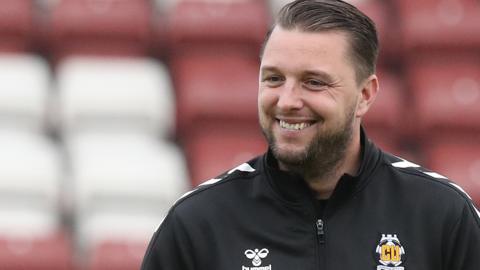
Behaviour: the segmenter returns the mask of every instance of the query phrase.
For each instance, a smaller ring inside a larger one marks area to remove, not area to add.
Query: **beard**
[[[351,108],[346,114],[345,121],[340,125],[334,129],[318,133],[305,147],[303,151],[289,152],[282,150],[278,145],[271,129],[266,128],[262,126],[263,133],[274,156],[287,170],[300,175],[307,179],[315,178],[316,179],[324,177],[335,171],[344,159],[349,145],[352,139],[353,133],[354,108]]]

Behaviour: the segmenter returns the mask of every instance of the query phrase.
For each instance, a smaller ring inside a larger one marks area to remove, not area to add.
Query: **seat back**
[[[97,129],[118,131],[127,130],[151,134],[155,136],[168,137],[173,133],[175,103],[169,75],[165,67],[156,61],[140,58],[85,58],[71,58],[61,63],[57,70],[57,89],[59,97],[60,117],[61,128],[65,135],[73,133]]]

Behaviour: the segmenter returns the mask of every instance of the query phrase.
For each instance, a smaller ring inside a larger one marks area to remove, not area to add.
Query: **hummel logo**
[[[246,250],[244,254],[248,259],[252,259],[252,263],[254,267],[248,267],[242,266],[242,270],[270,270],[272,269],[271,265],[261,267],[262,262],[261,258],[262,259],[266,258],[269,253],[269,249],[264,248],[260,250],[256,249],[252,250],[250,249]]]
[[[252,250],[247,250],[246,249],[245,254],[248,259],[253,259],[251,263],[255,266],[260,266],[261,264],[261,258],[266,258],[269,252],[267,248],[266,250],[265,248],[259,251],[258,249]]]

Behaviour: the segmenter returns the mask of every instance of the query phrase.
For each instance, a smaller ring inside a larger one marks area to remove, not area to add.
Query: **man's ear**
[[[366,114],[370,107],[373,103],[376,97],[379,90],[379,84],[377,76],[374,74],[372,75],[371,75],[363,82],[363,86],[360,93],[359,94],[359,98],[356,115],[358,117],[362,117]]]

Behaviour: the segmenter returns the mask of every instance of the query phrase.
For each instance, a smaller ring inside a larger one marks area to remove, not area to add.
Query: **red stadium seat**
[[[267,7],[264,1],[256,0],[223,1],[193,0],[186,0],[178,2],[171,12],[168,30],[172,49],[176,52],[188,50],[211,50],[218,53],[219,49],[227,47],[232,48],[238,51],[242,50],[246,50],[247,54],[257,55],[265,34],[269,20]]]
[[[185,133],[186,129],[196,122],[203,119],[234,119],[239,120],[244,119],[255,122],[257,118],[258,65],[257,61],[239,56],[231,55],[222,55],[196,54],[198,55],[180,56],[172,60],[172,75],[177,95],[177,120],[180,136]]]
[[[405,129],[405,122],[401,120],[404,118],[403,112],[404,108],[404,93],[399,78],[392,73],[384,72],[380,71],[378,77],[379,77],[380,89],[376,99],[373,105],[365,117],[364,124],[370,137],[381,146],[387,148],[392,151],[398,149],[398,141],[402,134],[403,129]]]
[[[459,185],[471,196],[478,206],[480,206],[480,140],[479,142],[480,133],[474,133],[469,136],[461,137],[454,137],[436,140],[434,142],[430,143],[426,150],[426,161],[431,169],[450,178]]]
[[[29,0],[1,0],[2,5],[0,9],[0,51],[7,52],[18,52],[30,50],[31,46],[34,22],[33,9],[33,1]]]
[[[411,61],[407,67],[408,77],[414,102],[415,125],[421,133],[431,133],[435,131],[454,132],[480,130],[480,121],[477,119],[480,114],[480,59],[477,54],[463,56],[459,55],[446,55],[430,58],[417,58]]]
[[[389,58],[394,58],[399,56],[400,48],[401,47],[398,41],[398,34],[399,28],[396,14],[393,11],[388,1],[378,0],[365,0],[361,1],[355,1],[355,5],[363,12],[373,20],[376,26],[379,38],[379,42],[381,47],[379,61],[382,62],[388,62]]]
[[[480,44],[480,3],[476,0],[425,0],[421,1],[413,0],[397,0],[396,3],[399,8],[403,30],[402,30],[406,48],[409,50],[421,49],[429,51],[436,48],[445,48],[458,49],[469,48],[477,51]]]
[[[113,241],[109,242],[107,241],[96,246],[90,253],[87,259],[88,262],[85,270],[104,270],[108,269],[121,270],[136,270],[140,269],[141,262],[147,248],[147,242],[117,242]]]
[[[238,123],[233,119],[230,123],[220,122],[206,122],[191,130],[188,137],[184,141],[184,147],[191,174],[192,186],[196,186],[204,181],[215,177],[228,170],[233,168],[266,151],[266,143],[260,132],[260,128],[255,124]]]
[[[75,54],[132,55],[143,55],[148,52],[151,40],[151,9],[147,1],[141,0],[131,1],[121,0],[65,0],[58,3],[51,12],[50,25],[51,50],[56,58],[66,55]]]
[[[0,264],[2,270],[68,270],[73,269],[72,264],[72,251],[70,241],[64,232],[61,232],[56,234],[47,236],[30,238],[31,237],[0,237]]]

